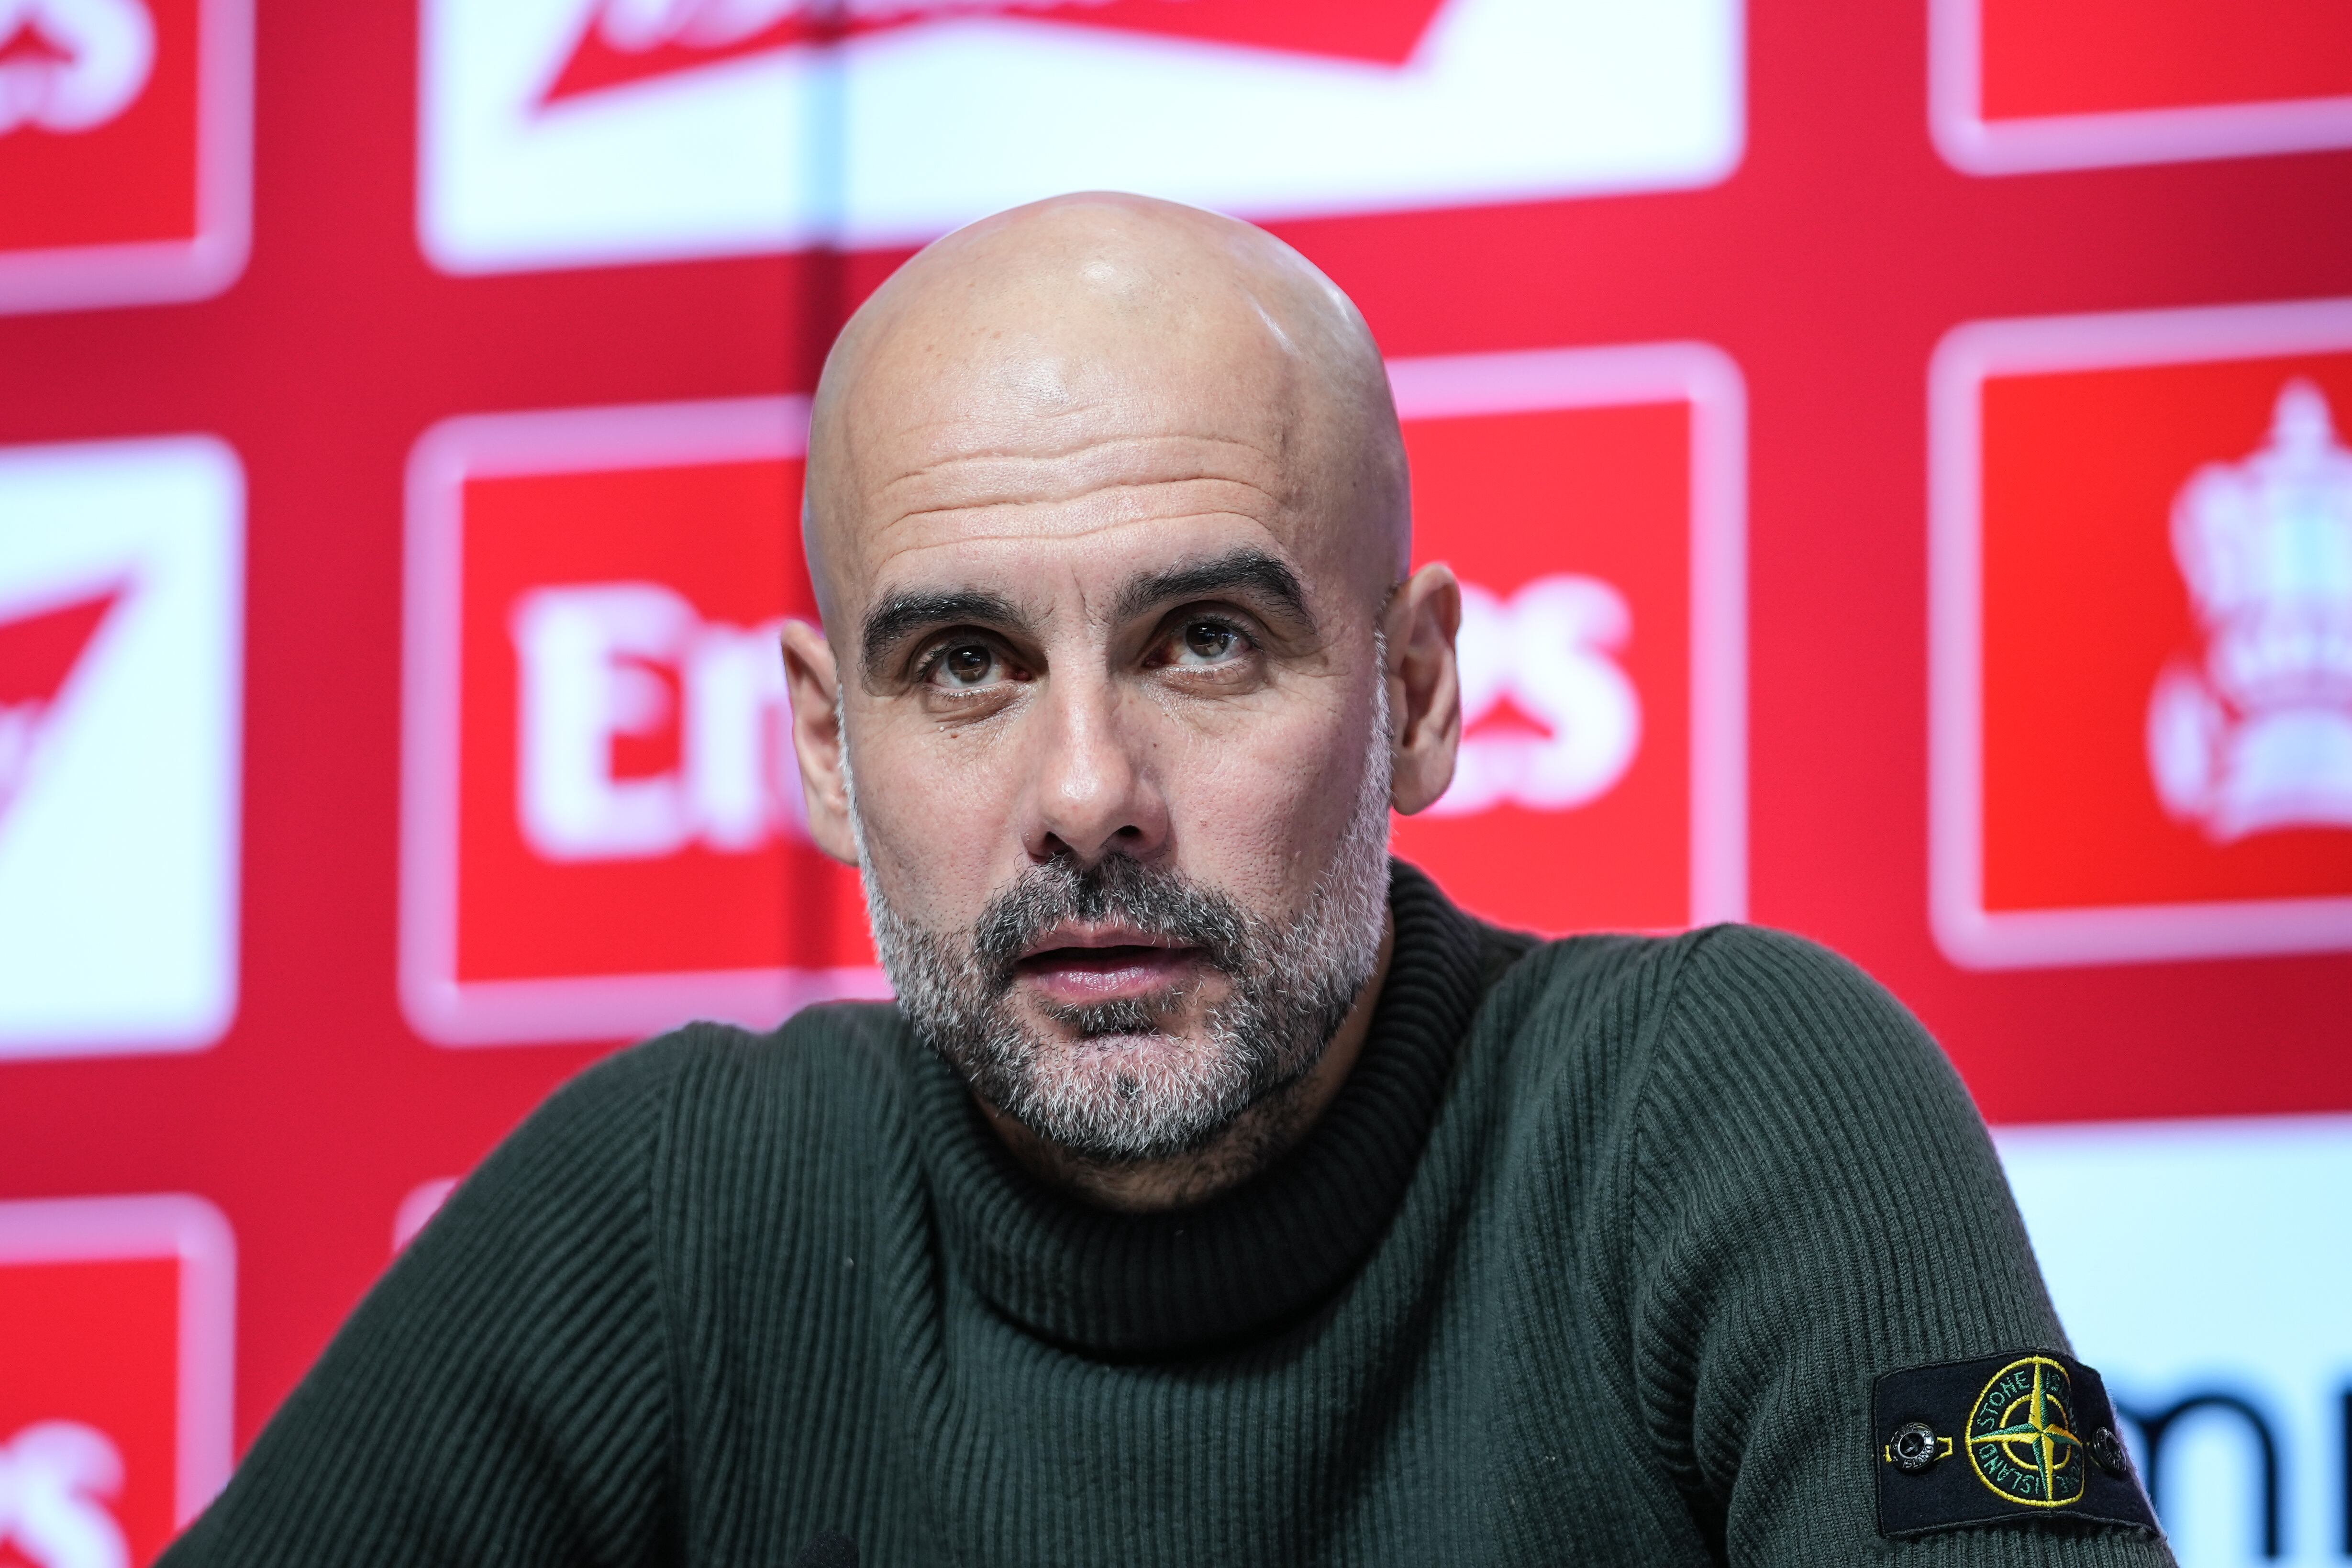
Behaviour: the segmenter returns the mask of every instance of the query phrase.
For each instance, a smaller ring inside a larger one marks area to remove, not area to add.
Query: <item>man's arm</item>
[[[650,1564],[667,1557],[670,1393],[647,1189],[673,1053],[657,1045],[622,1055],[562,1089],[467,1180],[365,1300],[265,1430],[223,1495],[161,1560],[165,1568],[425,1564]]]
[[[1727,927],[1701,938],[1688,956],[1644,1069],[1625,1287],[1631,1371],[1652,1441],[1702,1526],[1730,1563],[1831,1564],[1906,1557],[1939,1563],[2052,1563],[2081,1568],[2169,1563],[2169,1552],[2153,1533],[2092,1519],[2133,1516],[2142,1506],[2136,1482],[2100,1465],[2090,1447],[2105,1396],[2064,1355],[2068,1349],[1990,1142],[1956,1073],[1914,1018],[1860,971],[1821,949],[1779,933]],[[1968,1422],[2001,1370],[2022,1360],[2021,1396],[1992,1396],[1998,1427]],[[1893,1438],[1915,1416],[1927,1434],[1911,1433],[1913,1468],[1897,1465]],[[1971,1444],[1976,1430],[2020,1432],[2037,1422],[2053,1435]]]

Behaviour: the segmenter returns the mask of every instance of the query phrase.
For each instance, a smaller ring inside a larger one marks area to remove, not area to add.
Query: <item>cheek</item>
[[[1370,733],[1344,715],[1312,713],[1237,726],[1204,743],[1186,748],[1181,764],[1169,771],[1164,784],[1176,833],[1179,864],[1187,873],[1226,889],[1260,910],[1298,910],[1339,847],[1358,795]]]
[[[1016,793],[1000,750],[977,738],[907,737],[882,732],[862,740],[853,750],[856,802],[872,872],[891,906],[903,915],[935,929],[960,929],[971,923],[991,896],[1018,872],[998,865],[1007,846],[1018,855],[1021,837],[1013,819]]]

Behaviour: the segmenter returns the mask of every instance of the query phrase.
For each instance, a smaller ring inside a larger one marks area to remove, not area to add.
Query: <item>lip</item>
[[[1049,1001],[1068,1005],[1111,1002],[1162,994],[1192,978],[1202,960],[1200,949],[1171,942],[1168,938],[1117,924],[1091,927],[1067,923],[1040,934],[1015,962],[1016,982],[1041,994]]]
[[[1024,963],[1044,954],[1063,950],[1085,950],[1125,947],[1155,948],[1166,951],[1186,951],[1164,937],[1119,923],[1090,926],[1066,921],[1041,933],[1024,949],[1019,961]]]

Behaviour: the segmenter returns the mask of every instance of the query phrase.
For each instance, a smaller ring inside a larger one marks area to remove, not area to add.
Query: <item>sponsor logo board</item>
[[[1931,0],[1930,130],[1946,161],[1966,173],[1990,174],[2271,153],[2352,145],[2352,14],[2332,0]]]
[[[803,830],[777,636],[784,616],[815,615],[798,542],[799,489],[806,404],[792,398],[465,417],[428,431],[411,459],[400,991],[417,1031],[444,1045],[626,1037],[709,1016],[767,1027],[807,1000],[887,992],[871,955],[856,875],[817,851]]]
[[[188,1195],[161,1195],[0,1203],[0,1342],[8,1345],[9,1375],[0,1382],[0,1554],[43,1568],[126,1568],[151,1561],[222,1487],[231,1464],[234,1246],[227,1225],[210,1205]]]
[[[1472,910],[1536,930],[1673,929],[1745,914],[1743,398],[1738,368],[1706,345],[1668,344],[1396,361],[1390,366],[1413,475],[1416,560],[1448,562],[1465,584],[1460,650],[1465,724],[1454,781],[1435,806],[1396,824],[1396,852],[1428,869]]]
[[[1939,944],[1955,962],[1979,968],[2352,947],[2352,301],[1977,323],[1948,336],[1933,370],[1931,911]]]
[[[2352,1420],[2352,1210],[2334,1198],[2352,1187],[2352,1118],[2337,1116],[2005,1128],[1995,1136],[2051,1293],[2075,1353],[2100,1371],[2121,1418],[2121,1432],[2180,1562],[2189,1563],[2339,1563],[2352,1491],[2345,1447]]]
[[[250,171],[250,0],[0,0],[0,312],[196,299],[219,292],[241,271],[247,251]]]
[[[1326,0],[1279,6],[1223,0],[424,0],[419,233],[425,253],[445,271],[476,272],[783,249],[827,239],[865,246],[919,242],[1001,207],[1076,188],[1128,188],[1260,217],[1706,185],[1737,165],[1744,139],[1742,14],[1738,0],[1668,0],[1631,10],[1595,0]]]
[[[0,1058],[196,1049],[212,1044],[229,1027],[236,999],[242,612],[242,474],[233,452],[207,437],[0,449]]]

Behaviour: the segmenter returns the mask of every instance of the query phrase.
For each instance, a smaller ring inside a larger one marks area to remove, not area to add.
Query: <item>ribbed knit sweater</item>
[[[2160,1542],[2117,1528],[1976,1527],[1894,1542],[1874,1528],[1871,1381],[1892,1368],[2064,1344],[1984,1129],[1939,1051],[1899,1005],[1850,965],[1801,941],[1752,928],[1537,943],[1471,922],[1413,870],[1396,872],[1394,957],[1359,1063],[1311,1133],[1266,1174],[1205,1206],[1143,1218],[1087,1208],[1030,1179],[1009,1157],[956,1079],[887,1005],[813,1007],[767,1037],[702,1024],[615,1056],[569,1083],[487,1161],[382,1280],[268,1427],[224,1495],[163,1561],[172,1568],[404,1564],[788,1564],[819,1531],[840,1531],[875,1565],[1611,1563],[2165,1563]]]

